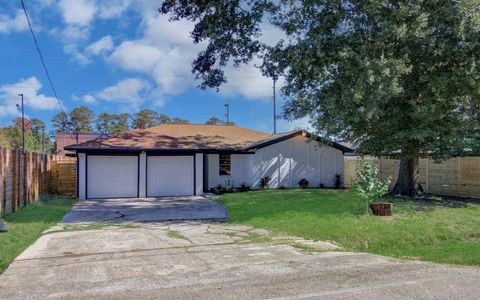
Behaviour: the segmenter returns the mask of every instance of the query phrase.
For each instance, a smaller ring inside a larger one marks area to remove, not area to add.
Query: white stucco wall
[[[220,185],[224,185],[226,180],[232,181],[235,186],[238,186],[244,182],[251,186],[252,182],[252,166],[253,154],[231,154],[231,175],[219,175],[219,154],[208,154],[208,187],[213,188],[220,184]]]
[[[86,172],[85,174],[86,168],[86,164],[85,166],[86,161],[85,157],[85,153],[79,153],[78,156],[78,199],[81,200],[85,200],[86,198],[85,192],[86,190]]]
[[[139,197],[146,197],[146,164],[147,156],[145,152],[142,152],[139,157]]]
[[[195,190],[195,194],[198,195],[202,195],[203,193],[203,155],[205,154],[196,154],[195,157],[195,169],[196,175]]]
[[[343,152],[332,147],[320,145],[319,143],[311,141],[304,137],[299,136],[279,143],[268,146],[257,151],[254,156],[253,181],[253,187],[258,187],[261,178],[266,175],[271,176],[270,187],[277,188],[282,186],[287,187],[297,187],[300,179],[305,178],[309,181],[309,186],[318,188],[321,183],[326,187],[333,187],[335,174],[341,174],[343,177]]]
[[[340,150],[311,141],[304,137],[299,136],[266,147],[259,150],[254,154],[232,154],[232,164],[231,168],[232,174],[229,176],[223,176],[219,175],[219,154],[208,154],[208,184],[209,188],[215,187],[219,184],[224,185],[226,180],[231,179],[237,187],[244,182],[253,188],[258,188],[260,179],[267,175],[271,177],[270,187],[277,188],[282,186],[287,187],[297,187],[300,179],[305,178],[309,181],[309,186],[314,187],[319,187],[321,183],[326,187],[333,187],[335,174],[341,174],[343,177],[343,154]]]

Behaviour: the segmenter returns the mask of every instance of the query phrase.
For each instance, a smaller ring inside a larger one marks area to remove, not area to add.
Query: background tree
[[[31,121],[31,129],[34,135],[38,136],[42,136],[46,128],[46,127],[45,123],[41,120],[37,118],[32,118]]]
[[[52,129],[51,136],[55,136],[58,133],[70,132],[69,116],[65,113],[63,112],[59,112],[52,117],[51,123]]]
[[[212,117],[208,119],[205,123],[205,124],[210,125],[224,125],[225,123],[224,121],[219,119],[216,117]]]
[[[95,116],[92,110],[85,106],[81,106],[73,109],[69,114],[70,128],[72,132],[79,133],[89,133],[93,131],[92,126]]]
[[[172,123],[172,121],[170,117],[164,114],[160,114],[158,118],[158,123],[161,124],[165,124]]]
[[[30,132],[32,129],[32,123],[29,119],[25,118],[24,119],[24,128],[26,132]],[[12,120],[14,126],[18,126],[21,127],[22,125],[22,119],[21,117],[17,117]]]
[[[45,126],[44,122],[36,118],[31,119],[33,120],[25,119],[25,151],[41,153],[43,149],[43,142],[45,137],[45,153],[52,153],[53,149],[53,143],[47,135],[43,136],[43,132],[42,130]],[[16,118],[12,120],[12,125],[7,127],[0,128],[0,139],[2,144],[1,146],[5,148],[21,150],[22,148],[22,135],[21,118]]]
[[[478,110],[480,73],[480,16],[478,0],[402,1],[367,0],[363,1],[293,1],[289,0],[219,1],[189,1],[165,0],[160,9],[163,14],[170,14],[172,20],[186,19],[196,23],[191,35],[195,43],[206,42],[207,46],[193,62],[192,72],[202,81],[200,86],[217,88],[227,81],[223,69],[231,63],[236,66],[258,57],[262,60],[261,69],[266,76],[284,76],[285,82],[282,92],[287,99],[283,117],[290,119],[309,117],[318,134],[350,141],[359,145],[359,152],[379,155],[400,151],[400,170],[393,193],[411,196],[416,195],[420,187],[418,183],[418,154],[428,150],[437,158],[444,158],[463,151],[471,127],[478,128],[478,121],[467,112],[472,109]],[[286,38],[271,46],[261,43],[260,38],[262,22],[268,22],[284,32]]]
[[[226,122],[216,117],[210,117],[205,123],[205,124],[210,125],[227,125]],[[232,125],[234,126],[237,125],[233,122],[229,121],[228,125]]]
[[[48,153],[52,153],[52,150],[53,144],[46,134],[46,126],[44,122],[40,119],[36,118],[32,118],[31,120],[32,128],[32,135],[35,140],[35,145],[37,145],[38,145],[38,149],[37,146],[35,147],[35,151],[42,152],[43,150],[43,143],[45,143],[45,152]]]
[[[152,110],[148,109],[144,109],[134,114],[132,125],[133,129],[143,129],[154,126],[159,124],[159,114],[156,112]]]
[[[176,124],[190,124],[190,122],[188,120],[177,117],[173,117],[175,118],[171,118],[171,122],[169,123]]]
[[[100,113],[96,120],[96,131],[103,133],[109,133],[113,134],[128,131],[129,127],[128,123],[130,116],[128,113],[116,114]]]

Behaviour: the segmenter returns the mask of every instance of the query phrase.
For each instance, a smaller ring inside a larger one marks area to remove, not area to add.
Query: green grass
[[[394,217],[379,217],[365,214],[365,203],[348,191],[335,190],[307,189],[305,190],[267,190],[222,195],[219,199],[229,210],[230,222],[247,224],[256,227],[268,229],[274,233],[293,235],[318,240],[330,240],[341,244],[346,250],[366,252],[395,257],[423,260],[444,263],[471,265],[480,265],[480,205],[471,204],[453,208],[446,205],[451,203],[428,201],[419,202],[401,199],[389,199],[394,202]]]
[[[63,216],[70,208],[73,204],[74,200],[58,196],[53,196],[49,195],[44,197],[41,201],[29,205],[13,214],[8,215],[3,219],[7,222],[8,232],[4,233],[0,233],[0,273],[2,273],[15,258],[29,246],[38,239],[42,232],[59,222]]]

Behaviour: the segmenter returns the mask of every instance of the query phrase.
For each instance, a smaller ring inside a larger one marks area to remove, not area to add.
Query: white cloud
[[[59,7],[61,11],[64,20],[66,24],[71,25],[83,27],[90,25],[94,18],[95,14],[97,10],[96,6],[94,2],[89,0],[61,0],[59,3]]]
[[[66,26],[61,32],[65,40],[71,43],[77,41],[86,40],[90,37],[90,32],[89,28],[85,27],[71,26]]]
[[[95,97],[89,94],[87,94],[82,97],[82,100],[87,103],[92,104],[96,103],[96,101]]]
[[[191,73],[191,64],[198,53],[205,47],[205,43],[198,45],[193,44],[189,33],[193,30],[193,23],[184,20],[172,22],[168,22],[168,17],[157,12],[158,6],[157,2],[141,0],[113,0],[113,2],[86,0],[82,0],[77,4],[78,8],[85,6],[90,8],[82,10],[87,12],[77,19],[64,15],[65,21],[73,27],[64,33],[65,38],[70,39],[70,43],[65,46],[65,51],[81,64],[89,63],[93,55],[106,55],[106,61],[122,70],[139,73],[147,76],[154,80],[157,86],[156,91],[163,95],[173,95],[181,93],[187,89],[198,85]],[[237,69],[232,66],[227,67],[226,72],[229,83],[221,87],[220,94],[227,97],[240,97],[257,100],[270,100],[272,93],[272,80],[263,76],[252,64]],[[142,19],[138,38],[132,39],[127,39],[115,46],[110,35],[105,36],[87,46],[81,52],[78,40],[87,40],[95,17],[104,19],[117,18],[129,9],[139,13]],[[264,33],[260,39],[272,45],[283,36],[273,26],[261,26]],[[68,9],[72,0],[62,0],[63,5]],[[283,83],[278,82],[279,89]]]
[[[121,103],[133,106],[133,107],[137,106],[142,103],[145,99],[146,94],[150,90],[150,86],[148,82],[144,80],[136,78],[127,78],[116,83],[116,84],[106,88],[96,94],[97,98],[105,101]]]
[[[312,130],[308,117],[307,117],[292,121],[291,122],[286,120],[280,119],[282,120],[277,120],[277,124],[278,132],[286,132],[295,130],[300,129],[304,129],[310,131]]]
[[[150,77],[157,83],[159,93],[171,95],[182,93],[185,89],[198,85],[196,84],[191,73],[191,64],[196,54],[205,46],[193,44],[190,37],[190,32],[193,28],[193,24],[187,21],[173,22],[168,22],[168,16],[158,14],[155,9],[144,3],[145,6],[139,10],[143,17],[142,28],[142,36],[138,39],[125,41],[118,46],[107,60],[112,64],[119,67],[124,70],[140,72]]]
[[[247,99],[251,99],[263,101],[271,101],[273,94],[273,83],[272,78],[264,77],[258,69],[253,64],[243,65],[238,68],[230,67],[225,70],[228,82],[220,88],[219,94],[230,97],[236,96],[240,96]],[[283,83],[280,78],[276,85],[277,87],[277,95],[279,95],[279,90]]]
[[[155,9],[147,5],[139,10],[143,17],[141,38],[133,40],[126,40],[114,49],[107,61],[123,70],[140,72],[154,79],[160,91],[166,94],[178,94],[190,87],[195,87],[200,83],[195,81],[191,72],[191,64],[198,53],[205,47],[205,43],[198,45],[193,44],[189,33],[193,30],[193,23],[186,21],[169,22],[167,16],[156,13]],[[248,65],[242,65],[239,69],[229,65],[225,70],[229,83],[220,88],[220,94],[229,97],[239,96],[247,99],[264,100],[270,100],[272,95],[272,80],[262,76],[261,72],[252,63]],[[281,38],[279,31],[271,26],[264,26],[264,34],[260,39],[272,45]],[[283,83],[279,80],[276,85],[280,88]]]
[[[35,77],[31,77],[29,78],[20,80],[19,82],[12,84],[5,84],[0,86],[0,116],[16,115],[17,113],[16,104],[20,102],[18,94],[23,93],[24,97],[25,108],[27,111],[31,109],[44,110],[51,110],[58,109],[58,104],[55,98],[46,96],[38,93],[42,86],[39,80]]]
[[[113,49],[114,45],[112,37],[108,35],[101,38],[95,42],[86,47],[85,52],[89,53],[90,54],[98,55],[109,51]]]
[[[78,50],[78,46],[74,43],[68,43],[70,44],[66,44],[63,48],[64,52],[71,55],[73,59],[74,59],[79,63],[83,65],[90,63],[90,59],[88,55],[85,54]]]
[[[11,17],[5,14],[0,14],[0,33],[4,33],[17,32],[25,30],[27,30],[28,26],[28,24],[25,16],[22,10],[17,10],[15,16]]]
[[[89,38],[94,22],[96,18],[106,19],[118,17],[129,7],[130,0],[97,1],[91,0],[61,0],[58,4],[61,14],[66,26],[60,31],[63,39],[65,53],[70,54],[72,58],[81,64],[86,64],[90,63],[92,54],[98,55],[105,51],[111,50],[114,47],[112,38],[108,35],[86,47],[85,51],[82,51],[83,46]]]
[[[121,16],[128,8],[130,6],[131,2],[130,0],[112,0],[108,1],[101,1],[98,5],[98,13],[100,18],[105,19],[109,19]]]
[[[108,59],[109,61],[125,70],[134,71],[138,71],[142,72],[149,73],[153,70],[156,64],[162,59],[163,53],[157,48],[147,44],[141,41],[125,41],[117,47]]]

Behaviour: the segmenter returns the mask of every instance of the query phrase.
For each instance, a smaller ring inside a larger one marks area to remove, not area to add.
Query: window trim
[[[219,161],[218,168],[218,172],[219,176],[231,176],[232,172],[231,168],[232,164],[231,159],[231,154],[219,154],[219,158],[218,163]],[[228,168],[228,172],[225,173],[227,174],[222,174],[222,166],[223,164],[223,166]],[[225,162],[222,164],[222,159]]]

